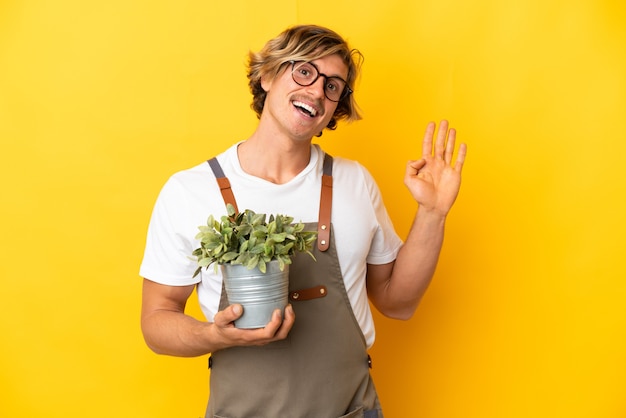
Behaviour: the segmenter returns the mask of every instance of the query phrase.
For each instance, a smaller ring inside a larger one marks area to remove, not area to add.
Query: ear
[[[269,92],[273,81],[273,79],[266,74],[265,74],[261,76],[261,86],[265,92]]]

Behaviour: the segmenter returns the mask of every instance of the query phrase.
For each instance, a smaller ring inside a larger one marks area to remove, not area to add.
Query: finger
[[[436,158],[443,159],[443,155],[445,147],[446,139],[448,132],[448,124],[447,120],[442,120],[439,125],[438,133],[436,138],[434,154]]]
[[[459,174],[462,170],[465,159],[467,152],[467,145],[464,143],[462,143],[459,148],[454,168]]]
[[[405,175],[409,176],[413,176],[419,172],[426,164],[426,160],[423,158],[419,160],[412,160],[408,162],[406,168]]]
[[[271,339],[274,337],[277,331],[281,325],[283,320],[280,309],[275,309],[272,314],[270,321],[263,328],[263,333],[267,339]]]
[[[243,313],[243,307],[238,304],[234,304],[229,306],[224,310],[219,312],[215,315],[214,322],[217,326],[221,327],[225,327],[232,323],[232,322],[240,317]]]
[[[435,122],[429,122],[426,128],[422,144],[422,157],[431,156],[432,154],[432,149],[433,139],[435,127]]]
[[[288,305],[284,311],[284,318],[282,324],[276,334],[276,339],[282,339],[286,338],[293,325],[295,321],[295,313],[292,307],[292,305]]]
[[[451,128],[449,131],[448,135],[448,139],[446,145],[445,144],[444,160],[447,164],[451,164],[454,151],[455,147],[456,134],[456,130]]]

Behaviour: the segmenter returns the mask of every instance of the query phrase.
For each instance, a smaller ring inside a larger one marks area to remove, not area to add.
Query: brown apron
[[[332,197],[332,157],[326,154],[320,208],[320,222],[307,224],[308,229],[319,228],[318,245],[313,251],[317,261],[305,254],[297,255],[290,266],[290,299],[296,315],[296,321],[287,338],[261,347],[234,347],[214,352],[209,360],[211,369],[210,398],[205,418],[258,418],[329,418],[348,417],[383,418],[376,391],[369,373],[370,362],[363,334],[352,310],[344,284],[329,222]],[[236,206],[230,186],[215,158],[210,161],[226,202]],[[223,289],[219,310],[229,306]]]

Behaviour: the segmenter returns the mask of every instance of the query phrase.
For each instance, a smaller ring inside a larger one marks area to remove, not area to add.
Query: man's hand
[[[266,345],[266,344],[286,338],[294,323],[295,319],[295,314],[291,305],[288,305],[285,309],[285,319],[281,318],[281,313],[278,309],[274,311],[271,321],[263,328],[255,329],[237,329],[233,322],[243,314],[243,309],[241,305],[237,304],[233,304],[216,314],[214,318],[213,328],[213,332],[217,334],[216,341],[220,341],[225,344],[223,348],[234,346]]]
[[[456,134],[455,129],[448,129],[448,121],[442,120],[434,142],[435,122],[429,123],[426,129],[422,145],[422,156],[420,160],[409,161],[407,165],[404,182],[411,193],[422,209],[441,215],[445,217],[451,208],[459,192],[461,180],[461,173],[467,150],[466,144],[461,144],[458,151],[456,160],[453,164],[453,155],[455,150]]]

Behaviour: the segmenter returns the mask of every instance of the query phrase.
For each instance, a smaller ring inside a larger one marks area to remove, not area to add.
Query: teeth
[[[317,112],[316,111],[314,108],[302,102],[296,101],[293,102],[294,106],[295,106],[299,107],[307,111],[311,116],[315,116]]]

